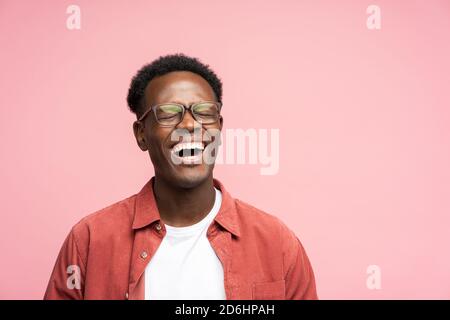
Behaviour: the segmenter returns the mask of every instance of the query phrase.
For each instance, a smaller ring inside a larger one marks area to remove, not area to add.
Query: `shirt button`
[[[140,256],[141,256],[142,259],[146,259],[148,255],[146,251],[142,251]]]
[[[155,227],[158,232],[160,232],[162,228],[160,224],[161,223],[157,223]]]
[[[125,294],[125,299],[129,300],[127,299],[129,299],[129,295],[127,291]]]

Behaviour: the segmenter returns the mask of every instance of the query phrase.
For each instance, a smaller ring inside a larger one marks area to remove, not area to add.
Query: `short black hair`
[[[207,65],[201,62],[196,58],[190,57],[180,53],[176,54],[161,56],[149,64],[143,66],[132,79],[128,92],[127,101],[130,110],[138,116],[143,113],[143,101],[145,89],[150,81],[157,76],[161,76],[174,71],[189,71],[197,74],[204,78],[209,84],[213,90],[218,101],[222,103],[222,82],[213,70]]]

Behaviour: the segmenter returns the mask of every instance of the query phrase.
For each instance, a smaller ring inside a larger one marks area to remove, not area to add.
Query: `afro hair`
[[[138,116],[143,112],[142,108],[145,89],[150,81],[157,76],[161,76],[174,71],[189,71],[197,74],[204,78],[209,84],[213,90],[218,101],[218,102],[222,102],[222,83],[218,76],[215,73],[208,65],[202,63],[196,58],[190,57],[180,53],[178,54],[174,54],[161,56],[149,64],[143,66],[132,79],[128,92],[127,101],[130,110]]]

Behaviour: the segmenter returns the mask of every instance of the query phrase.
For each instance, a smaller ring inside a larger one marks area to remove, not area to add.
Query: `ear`
[[[222,131],[223,125],[223,119],[222,115],[219,115],[219,130]],[[221,146],[222,144],[222,138],[221,133],[218,138],[219,138],[219,142],[218,145]]]
[[[144,130],[144,126],[142,122],[140,121],[135,121],[133,124],[133,130],[137,143],[139,147],[142,151],[147,151],[148,149],[147,143],[145,139]]]
[[[222,115],[219,115],[219,122],[220,130],[222,130],[223,124],[223,119]]]

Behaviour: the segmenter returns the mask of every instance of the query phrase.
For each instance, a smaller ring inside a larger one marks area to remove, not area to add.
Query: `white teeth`
[[[204,148],[203,143],[199,142],[190,142],[186,143],[179,143],[175,145],[172,149],[172,152],[177,153],[183,149],[197,149],[204,150]]]
[[[184,150],[193,150],[195,149],[204,151],[204,144],[201,142],[180,142],[174,146],[171,150],[171,159],[175,165],[193,165],[202,164],[203,152],[187,152],[187,155]],[[182,153],[184,154],[180,154],[180,150]]]

